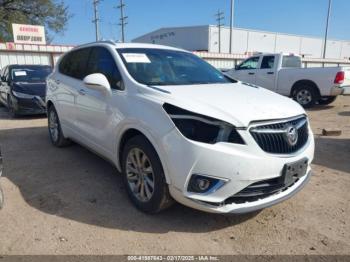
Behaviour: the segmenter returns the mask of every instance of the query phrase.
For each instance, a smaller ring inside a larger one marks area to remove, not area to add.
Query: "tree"
[[[12,28],[12,23],[22,24],[41,25],[45,26],[47,42],[51,42],[53,38],[53,34],[61,33],[65,31],[68,20],[71,16],[68,11],[68,7],[63,2],[59,2],[56,0],[0,0],[0,42],[13,41]]]

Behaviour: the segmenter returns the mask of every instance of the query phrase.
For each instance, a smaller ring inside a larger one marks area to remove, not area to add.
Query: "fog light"
[[[195,174],[191,176],[188,186],[188,192],[197,193],[210,193],[214,192],[225,184],[226,182],[227,181],[211,177],[200,175]]]

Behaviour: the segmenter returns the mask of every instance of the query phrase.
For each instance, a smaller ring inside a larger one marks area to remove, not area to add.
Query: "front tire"
[[[65,138],[62,131],[61,126],[57,112],[54,106],[52,104],[48,109],[48,128],[50,139],[53,145],[57,147],[63,147],[67,146],[71,144],[70,140]]]
[[[9,114],[11,118],[15,118],[19,115],[18,114],[15,108],[14,107],[12,97],[9,95],[8,94],[7,101],[7,106],[9,113]]]
[[[149,141],[143,136],[139,135],[132,138],[126,143],[122,153],[122,160],[123,180],[129,197],[135,206],[140,210],[147,213],[157,213],[169,207],[173,202],[170,196],[168,186],[166,182],[163,169],[157,153]]]
[[[329,96],[325,97],[321,97],[318,102],[318,104],[323,105],[327,105],[333,103],[336,99],[338,97],[334,96]]]
[[[319,98],[319,96],[316,90],[311,86],[304,84],[299,86],[293,91],[293,92],[292,96],[294,100],[298,102],[299,104],[305,108],[309,108],[313,107],[318,100]]]

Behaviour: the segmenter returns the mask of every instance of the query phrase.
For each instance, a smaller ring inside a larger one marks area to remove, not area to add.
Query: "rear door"
[[[90,48],[83,48],[71,52],[64,56],[60,64],[58,69],[59,73],[54,74],[51,78],[52,83],[50,85],[58,87],[56,92],[55,92],[59,115],[61,123],[72,130],[76,130],[76,103],[79,93],[84,87],[82,79],[85,75],[86,68],[88,59],[90,52]]]
[[[255,84],[256,80],[256,74],[260,58],[261,57],[257,56],[255,57],[251,57],[244,61],[239,65],[232,71],[228,73],[231,76],[235,79],[245,82],[253,84]]]
[[[262,60],[260,64],[260,68],[256,71],[256,80],[255,84],[259,86],[263,87],[272,91],[276,91],[276,80],[277,56],[275,55],[266,55],[262,57]]]

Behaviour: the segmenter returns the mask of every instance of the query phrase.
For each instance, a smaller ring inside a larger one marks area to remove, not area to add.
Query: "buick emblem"
[[[288,126],[287,125],[286,132],[286,139],[289,145],[291,146],[295,146],[297,144],[298,140],[298,132],[296,127],[292,125]]]

